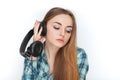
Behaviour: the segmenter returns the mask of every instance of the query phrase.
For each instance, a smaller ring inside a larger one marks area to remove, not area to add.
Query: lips
[[[62,39],[57,39],[58,42],[62,42],[63,44],[64,40]]]

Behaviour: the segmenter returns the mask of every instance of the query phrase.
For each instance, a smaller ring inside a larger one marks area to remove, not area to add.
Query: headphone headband
[[[20,54],[25,57],[27,56],[25,53],[25,51],[27,44],[32,36],[33,36],[33,29],[31,29],[26,35],[21,44],[20,49]]]

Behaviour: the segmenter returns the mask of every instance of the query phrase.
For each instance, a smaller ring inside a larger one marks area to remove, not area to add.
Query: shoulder
[[[87,72],[88,72],[89,68],[88,60],[87,55],[84,49],[80,48],[77,47],[77,62],[79,73],[82,79],[83,80],[85,80]]]
[[[83,58],[81,59],[87,58],[87,55],[84,49],[82,48],[77,47],[77,58]]]
[[[80,48],[77,47],[77,64],[80,70],[81,69],[86,69],[88,72],[88,66],[89,66],[88,62],[88,58],[86,53],[84,49]]]

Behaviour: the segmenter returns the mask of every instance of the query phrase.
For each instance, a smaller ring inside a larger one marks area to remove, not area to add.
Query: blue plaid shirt
[[[53,80],[53,78],[54,74],[49,74],[49,68],[50,70],[48,63],[47,62],[47,58],[45,53],[43,49],[43,51],[41,57],[37,57],[37,60],[32,61],[27,58],[25,58],[24,65],[24,69],[23,73],[22,80]],[[80,80],[86,80],[86,75],[88,71],[89,67],[88,63],[87,56],[84,50],[80,48],[77,48],[77,63],[80,76]]]

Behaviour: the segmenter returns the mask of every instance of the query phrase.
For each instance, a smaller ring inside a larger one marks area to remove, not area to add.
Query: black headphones
[[[30,57],[31,55],[35,57],[39,56],[42,52],[43,48],[43,43],[39,41],[36,41],[30,44],[30,45],[27,49],[27,51],[25,51],[27,45],[29,41],[33,35],[34,33],[34,29],[31,29],[26,35],[23,40],[20,47],[20,54],[25,57]],[[39,26],[38,32],[40,29],[42,25],[43,29],[41,33],[41,36],[46,36],[47,30],[46,26],[46,22],[44,21],[42,21]]]

